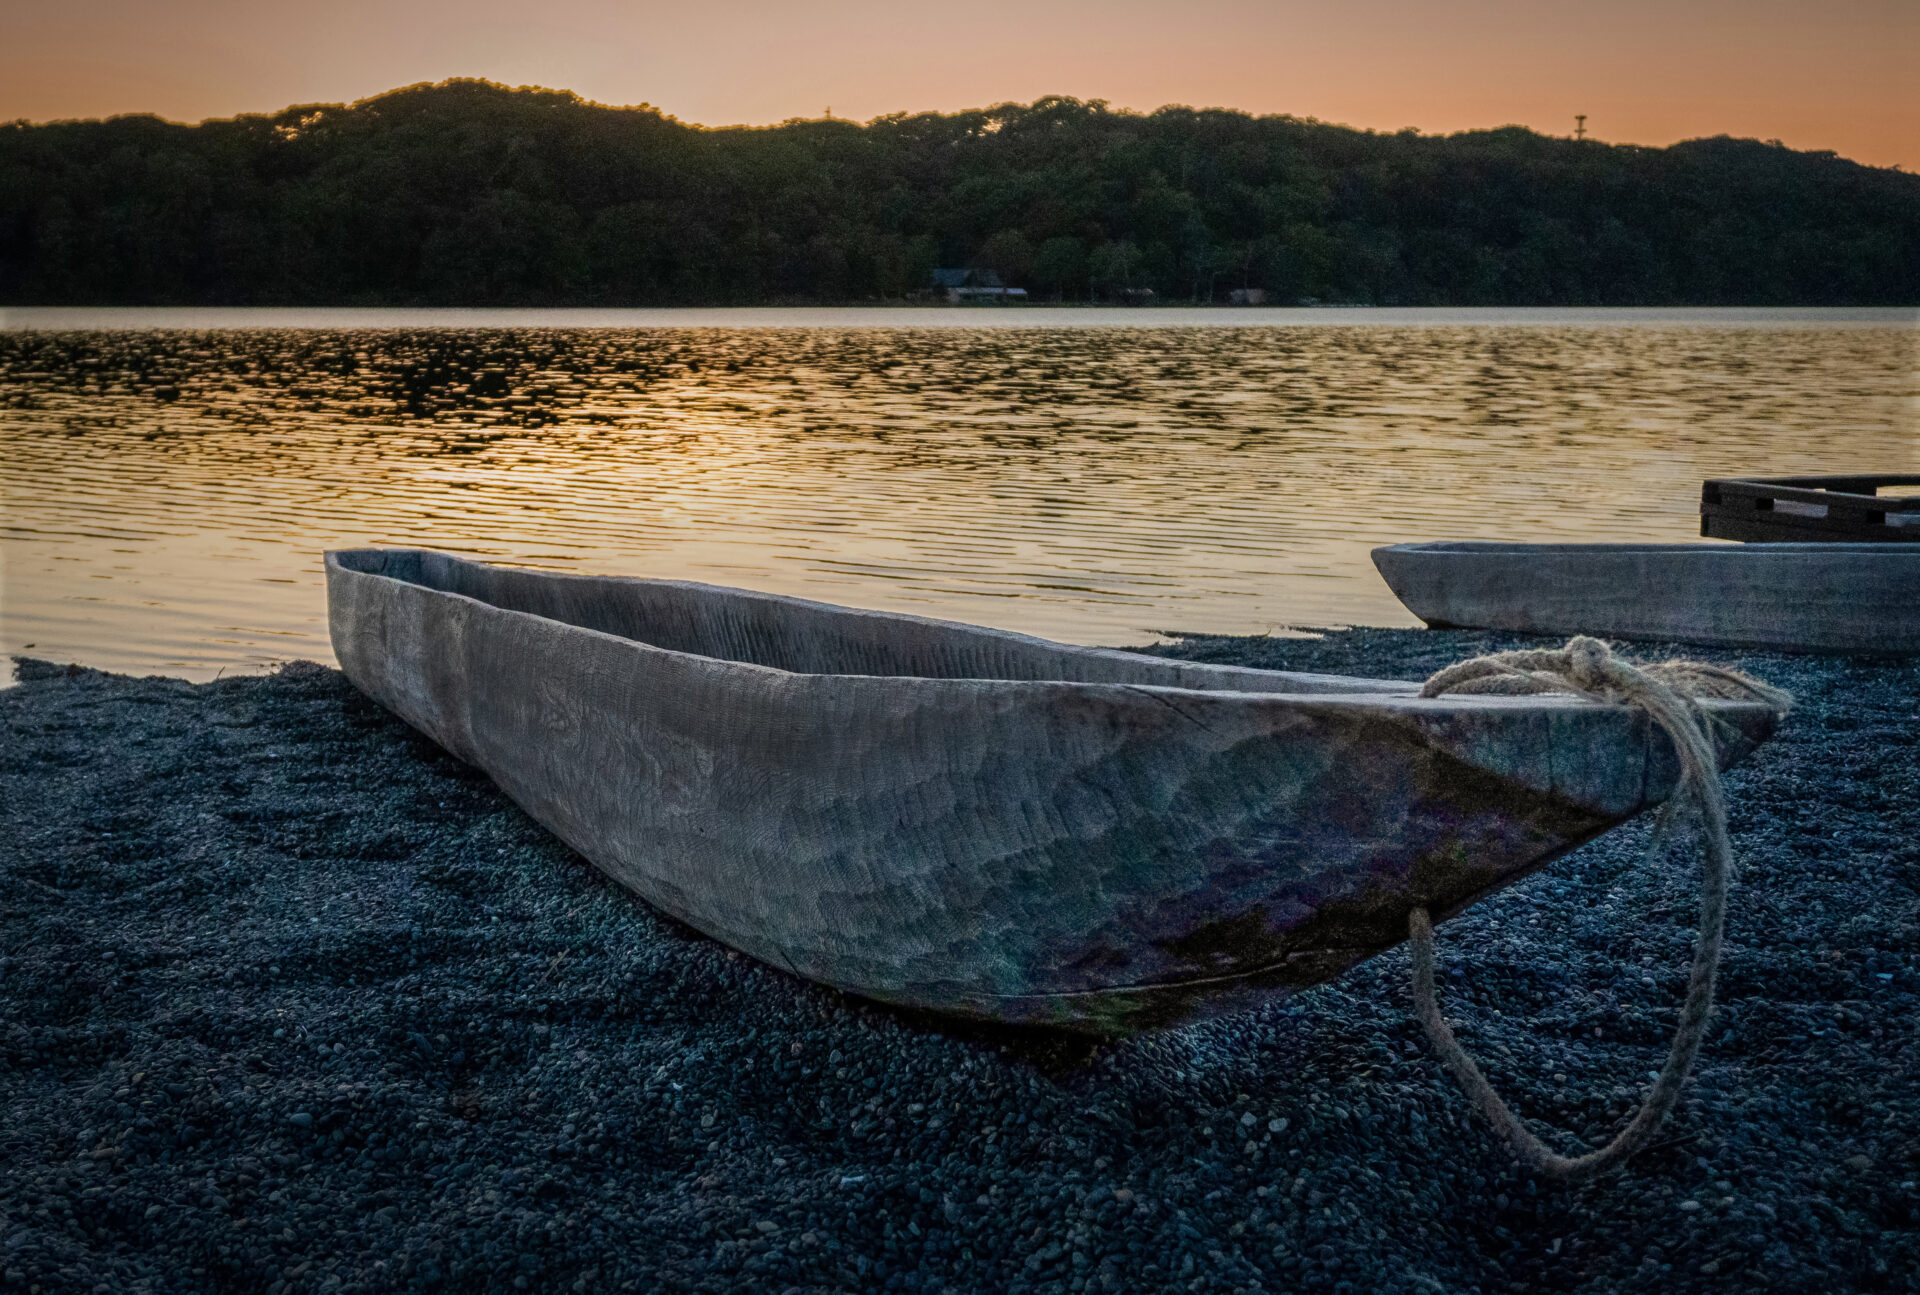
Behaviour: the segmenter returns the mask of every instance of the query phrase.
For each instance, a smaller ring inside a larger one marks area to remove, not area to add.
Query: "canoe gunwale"
[[[615,633],[499,605],[461,593],[349,568],[349,573],[368,575],[425,590],[434,595],[485,609],[491,613],[559,625],[567,631],[671,657],[710,662],[725,669],[780,678],[908,686],[920,685],[983,684],[1021,689],[1121,690],[1170,699],[1188,697],[1212,703],[1238,700],[1250,702],[1285,701],[1321,706],[1380,707],[1383,703],[1417,712],[1515,711],[1532,713],[1574,709],[1606,709],[1625,713],[1633,708],[1565,693],[1518,695],[1451,693],[1429,698],[1418,695],[1422,682],[1265,671],[1279,679],[1339,678],[1379,685],[1367,691],[1318,692],[1313,690],[1206,688],[1169,684],[1095,680],[1006,678],[988,675],[945,676],[795,671],[708,654],[684,652]],[[1745,713],[1765,710],[1753,703],[1706,697],[1698,703],[1710,713]],[[1052,646],[1157,664],[1165,659],[1113,649],[1087,648],[1038,640]],[[744,592],[697,582],[648,580],[643,582],[727,594]],[[894,613],[871,613],[965,629],[976,627]],[[833,606],[799,599],[789,601],[817,607]]]
[[[789,595],[760,592],[694,581],[550,572],[533,568],[501,568],[430,550],[376,549],[327,550],[323,558],[326,571],[391,581],[494,611],[546,620],[576,632],[606,636],[654,651],[779,675],[833,679],[941,680],[1004,683],[1114,683],[1126,686],[1219,694],[1240,693],[1252,696],[1404,695],[1418,692],[1420,682],[1188,662],[1119,649],[1066,644],[1017,632],[906,613],[847,607]],[[913,674],[788,669],[710,652],[690,652],[564,619],[510,607],[452,589],[348,564],[342,559],[367,555],[431,555],[475,568],[522,570],[543,580],[607,583],[675,591],[713,598],[830,615],[877,626],[892,625],[916,627],[934,634],[987,637],[1013,646],[1066,654],[1073,658],[1119,667],[1159,667],[1218,681],[1268,679],[1300,683],[1300,689],[1211,687],[1101,679],[1021,678],[990,674]]]

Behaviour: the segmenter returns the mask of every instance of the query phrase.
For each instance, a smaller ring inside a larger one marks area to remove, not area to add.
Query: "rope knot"
[[[1565,649],[1568,676],[1573,683],[1585,691],[1598,693],[1609,681],[1609,666],[1612,662],[1611,648],[1603,641],[1587,636],[1577,636],[1569,641]]]

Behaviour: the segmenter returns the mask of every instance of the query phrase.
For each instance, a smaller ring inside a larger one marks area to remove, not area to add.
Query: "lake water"
[[[687,578],[983,623],[1084,643],[1138,643],[1172,631],[1259,633],[1337,624],[1412,625],[1370,566],[1371,546],[1422,539],[1685,540],[1696,537],[1699,481],[1713,475],[1920,471],[1920,339],[1915,311],[900,310],[870,311],[0,311],[0,651],[202,679],[298,656],[329,661],[321,550],[363,544],[422,545],[541,568]]]

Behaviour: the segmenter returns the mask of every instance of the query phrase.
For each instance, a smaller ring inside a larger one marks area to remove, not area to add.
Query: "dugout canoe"
[[[1822,653],[1897,655],[1920,653],[1920,545],[1887,543],[1641,544],[1549,544],[1445,541],[1388,546],[1373,550],[1374,564],[1396,596],[1417,616],[1434,628],[1484,628],[1546,634],[1573,634]]]
[[[769,964],[857,995],[950,1014],[1119,1034],[1243,1006],[1325,979],[1403,940],[1412,906],[1447,916],[1667,797],[1676,777],[1672,748],[1641,711],[1562,696],[1418,698],[1415,683],[1211,666],[1066,645],[991,629],[678,581],[545,574],[415,550],[353,550],[326,555],[331,638],[344,672],[366,694],[472,765],[580,854],[672,916]],[[1775,717],[1762,706],[1712,702],[1726,762],[1769,735]]]

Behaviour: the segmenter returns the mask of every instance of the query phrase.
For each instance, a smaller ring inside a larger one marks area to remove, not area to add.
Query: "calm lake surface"
[[[1696,537],[1699,481],[1713,475],[1920,470],[1920,333],[1914,311],[901,310],[876,311],[0,311],[0,651],[199,679],[296,657],[329,661],[321,550],[367,544],[429,546],[541,568],[687,578],[982,623],[1078,642],[1137,643],[1176,631],[1258,633],[1336,624],[1414,624],[1371,568],[1371,546],[1435,538],[1683,541]]]

